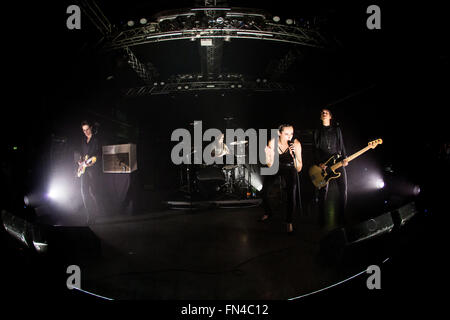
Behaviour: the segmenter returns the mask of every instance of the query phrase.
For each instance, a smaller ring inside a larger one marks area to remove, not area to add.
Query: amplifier
[[[136,144],[123,144],[119,145],[102,146],[103,156],[103,173],[130,173],[137,170],[136,148]]]

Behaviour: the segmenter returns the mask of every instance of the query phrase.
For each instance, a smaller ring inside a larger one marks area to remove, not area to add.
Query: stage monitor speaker
[[[391,212],[389,212],[355,225],[330,231],[320,242],[320,252],[321,256],[334,261],[342,261],[344,258],[344,253],[352,248],[353,244],[362,242],[364,240],[372,238],[392,231],[394,227],[394,223],[392,217]]]
[[[136,144],[122,144],[120,145],[115,145],[103,146],[103,173],[130,173],[137,170],[136,148]]]
[[[354,243],[382,234],[392,231],[394,224],[391,213],[389,212],[368,220],[351,227],[345,228],[346,239],[348,243]]]
[[[393,211],[392,214],[395,224],[399,226],[402,226],[412,218],[418,211],[416,207],[415,202],[411,202],[401,207],[397,210]]]

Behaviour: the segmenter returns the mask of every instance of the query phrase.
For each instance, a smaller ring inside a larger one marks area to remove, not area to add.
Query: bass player
[[[345,168],[348,164],[346,152],[341,129],[338,125],[331,125],[332,114],[329,109],[323,108],[320,113],[321,126],[314,131],[313,136],[313,149],[314,163],[325,170],[327,166],[323,163],[333,155],[339,155],[343,160],[342,162],[343,166],[338,171],[342,174],[338,179],[334,179],[324,187],[316,191],[316,201],[319,207],[319,225],[325,227],[325,220],[332,220],[331,212],[335,212],[335,219],[333,224],[340,225],[345,225],[345,211],[347,200],[347,177]],[[329,190],[333,192],[337,192],[339,194],[330,194]]]

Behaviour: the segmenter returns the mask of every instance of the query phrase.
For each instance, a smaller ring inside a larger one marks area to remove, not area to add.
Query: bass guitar
[[[86,167],[93,165],[96,161],[96,156],[89,158],[87,154],[84,161],[79,162],[79,166],[77,172],[77,176],[80,177],[85,173]]]
[[[333,155],[324,163],[327,168],[323,169],[317,165],[313,165],[309,170],[309,175],[312,182],[316,188],[320,189],[324,187],[328,184],[330,180],[338,178],[342,175],[334,171],[342,166],[343,166],[343,160],[337,162],[339,158],[337,155]],[[345,159],[349,162],[353,160],[361,155],[370,149],[374,149],[378,145],[383,143],[382,139],[378,139],[368,143],[368,146],[355,153]]]

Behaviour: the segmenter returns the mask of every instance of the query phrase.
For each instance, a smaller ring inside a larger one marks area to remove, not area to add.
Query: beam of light
[[[52,180],[51,181],[50,186],[47,193],[47,197],[53,201],[63,204],[68,202],[71,194],[72,189],[71,186],[67,180],[62,177],[59,177]]]

